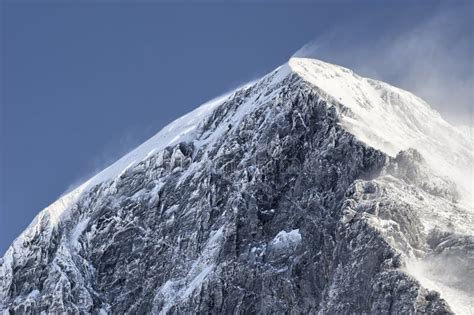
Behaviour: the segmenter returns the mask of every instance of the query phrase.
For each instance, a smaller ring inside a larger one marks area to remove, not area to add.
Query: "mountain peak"
[[[348,69],[313,59],[294,58],[259,80],[206,103],[170,124],[150,139],[42,211],[9,249],[0,263],[0,311],[62,313],[279,313],[290,310],[296,313],[450,313],[450,307],[461,310],[472,294],[466,287],[472,258],[463,255],[472,244],[473,213],[471,208],[457,202],[457,190],[468,197],[470,178],[466,172],[473,160],[469,139],[447,123],[423,101],[412,94],[384,83],[359,76]],[[462,261],[459,269],[446,271],[449,277],[439,277],[443,263]],[[463,273],[468,274],[467,281],[451,281]]]
[[[456,182],[462,192],[464,202],[467,206],[472,203],[473,174],[465,173],[474,159],[472,141],[466,137],[464,133],[448,123],[422,99],[409,92],[383,82],[359,76],[349,69],[314,59],[306,58],[290,58],[289,65],[291,70],[317,89],[331,103],[338,108],[341,115],[341,124],[359,139],[370,146],[380,150],[393,157],[402,151],[412,148],[417,149],[425,158],[430,166],[442,175]]]

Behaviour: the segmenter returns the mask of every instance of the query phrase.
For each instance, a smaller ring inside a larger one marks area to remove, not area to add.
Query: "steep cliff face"
[[[461,267],[465,278],[474,280],[469,266],[473,263],[472,209],[464,207],[456,179],[435,171],[424,155],[426,147],[399,148],[400,142],[391,143],[380,134],[370,134],[358,108],[350,94],[359,89],[356,99],[369,111],[382,112],[377,106],[393,106],[393,100],[405,105],[409,128],[415,128],[409,110],[421,110],[406,100],[408,93],[378,82],[358,77],[346,69],[314,60],[294,59],[257,82],[211,102],[173,123],[147,142],[39,214],[32,224],[12,245],[0,263],[0,310],[13,313],[168,313],[175,314],[200,313],[321,313],[394,313],[450,313],[473,295],[468,282],[463,280],[457,266]],[[472,144],[459,135],[459,160],[473,161],[466,147]],[[451,264],[449,280],[431,275],[447,261]],[[379,94],[380,102],[366,96],[371,92],[365,83]],[[383,148],[380,143],[391,146],[399,155]],[[424,108],[428,115],[438,116],[428,107]],[[457,133],[450,125],[446,132]]]

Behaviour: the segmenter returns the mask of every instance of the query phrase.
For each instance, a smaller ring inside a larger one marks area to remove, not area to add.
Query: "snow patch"
[[[281,248],[294,247],[301,243],[302,238],[299,229],[295,229],[288,232],[284,231],[280,231],[271,242],[270,244],[273,248],[277,248],[277,249]]]
[[[204,280],[208,275],[215,267],[214,265],[210,265],[205,267],[187,286],[183,293],[182,298],[183,299],[185,299],[189,297],[197,288],[201,286]]]
[[[195,260],[186,276],[180,279],[173,279],[166,282],[160,287],[155,296],[155,305],[154,312],[158,312],[161,314],[165,314],[176,304],[181,301],[188,299],[193,293],[195,291],[200,288],[206,279],[211,276],[216,266],[215,261],[223,240],[225,226],[223,226],[217,230],[212,232],[204,248],[201,252],[199,257]],[[157,309],[160,300],[163,304],[160,309]]]
[[[77,223],[77,224],[73,230],[71,231],[70,238],[70,243],[74,249],[78,250],[80,246],[79,239],[79,238],[87,227],[90,220],[90,216]]]

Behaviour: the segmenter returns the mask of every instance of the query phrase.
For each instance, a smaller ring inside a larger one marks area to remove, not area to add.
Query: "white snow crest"
[[[391,156],[395,156],[398,152],[412,148],[419,151],[433,170],[456,183],[463,198],[462,202],[472,209],[473,199],[474,175],[473,171],[474,159],[474,149],[472,139],[467,136],[468,132],[463,132],[448,123],[423,100],[409,92],[392,86],[383,82],[361,77],[346,68],[313,59],[301,58],[291,58],[289,62],[291,69],[309,83],[319,90],[320,94],[327,99],[328,103],[347,110],[341,115],[343,127],[353,134],[361,141],[372,147],[380,150]]]

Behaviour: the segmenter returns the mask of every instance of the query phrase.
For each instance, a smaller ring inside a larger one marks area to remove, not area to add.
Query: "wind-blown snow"
[[[135,149],[99,173],[71,192],[65,195],[46,209],[55,217],[54,223],[67,210],[70,205],[74,203],[81,194],[83,192],[95,185],[119,176],[123,172],[132,167],[143,160],[148,156],[163,149],[168,146],[191,139],[196,136],[194,132],[198,124],[218,106],[224,102],[232,93],[231,92],[207,102],[191,112],[172,122],[151,138]]]
[[[411,93],[389,85],[383,82],[361,77],[348,69],[313,59],[301,58],[293,58],[288,62],[292,70],[300,75],[303,79],[312,84],[335,105],[339,107],[343,120],[343,126],[363,142],[392,156],[403,150],[414,148],[420,152],[434,170],[457,183],[464,202],[472,207],[473,170],[474,158],[472,139],[468,138],[466,132],[459,130],[448,123],[424,101]]]
[[[445,299],[456,314],[464,314],[469,315],[474,314],[474,301],[472,297],[472,292],[468,292],[446,285],[443,281],[439,281],[439,274],[435,274],[430,268],[429,263],[419,260],[412,259],[408,261],[404,270],[413,276],[426,288],[438,292],[441,297]]]

